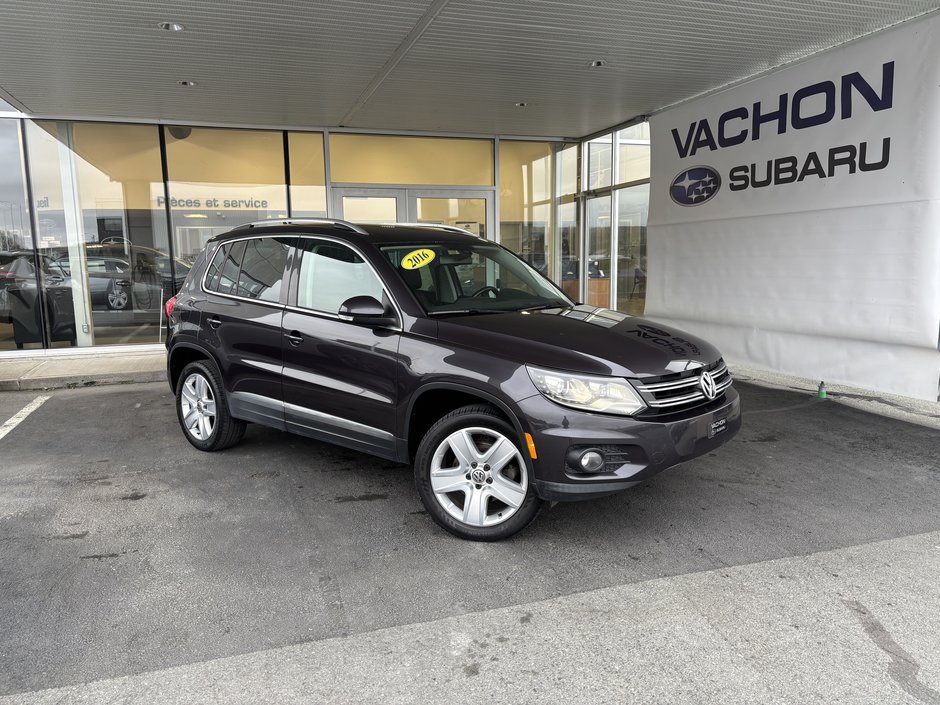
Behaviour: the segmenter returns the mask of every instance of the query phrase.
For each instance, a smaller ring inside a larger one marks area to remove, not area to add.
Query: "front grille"
[[[705,396],[701,385],[702,367],[692,371],[652,378],[631,381],[653,413],[663,414],[676,412],[706,404],[712,401]],[[716,390],[715,399],[720,398],[733,381],[731,374],[723,360],[723,358],[705,368],[715,381]]]

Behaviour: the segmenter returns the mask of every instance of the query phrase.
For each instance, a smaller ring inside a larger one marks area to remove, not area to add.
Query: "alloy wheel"
[[[209,382],[202,374],[192,373],[185,379],[180,397],[180,403],[184,428],[193,438],[205,441],[211,436],[214,430],[216,421],[216,402]]]
[[[486,527],[501,524],[514,515],[525,500],[528,488],[528,477],[525,463],[516,445],[502,433],[485,427],[470,427],[456,430],[440,442],[431,460],[430,483],[436,500],[451,517],[472,527]]]

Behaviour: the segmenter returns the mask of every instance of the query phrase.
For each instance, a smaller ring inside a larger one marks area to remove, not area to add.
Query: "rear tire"
[[[202,451],[211,452],[223,450],[237,444],[244,435],[246,425],[244,421],[233,418],[229,412],[225,391],[216,365],[206,359],[189,363],[184,368],[176,384],[176,405],[179,422],[185,437],[193,446]]]
[[[542,506],[542,500],[537,496],[531,471],[526,461],[514,427],[489,405],[473,405],[460,408],[448,414],[435,423],[425,435],[418,448],[414,469],[417,488],[422,501],[429,514],[441,527],[460,538],[477,541],[498,541],[516,534],[534,520]]]

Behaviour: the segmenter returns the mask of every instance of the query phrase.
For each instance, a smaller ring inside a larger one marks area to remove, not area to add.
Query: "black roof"
[[[467,232],[445,226],[402,224],[356,224],[338,220],[299,220],[269,221],[246,224],[211,238],[209,242],[218,242],[253,235],[286,235],[300,234],[325,235],[355,243],[369,243],[375,245],[387,245],[420,241],[437,244],[454,245],[480,244],[482,239]]]

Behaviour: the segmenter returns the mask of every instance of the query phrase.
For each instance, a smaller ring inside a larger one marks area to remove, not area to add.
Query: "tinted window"
[[[369,265],[354,251],[347,246],[336,243],[304,239],[296,305],[304,308],[336,314],[343,302],[354,296],[369,296],[383,302],[383,291],[381,283]]]
[[[237,281],[236,295],[265,301],[278,302],[289,249],[289,239],[260,238],[247,241]]]
[[[218,250],[209,268],[206,283],[207,290],[225,294],[233,294],[245,248],[245,241],[224,245]]]

